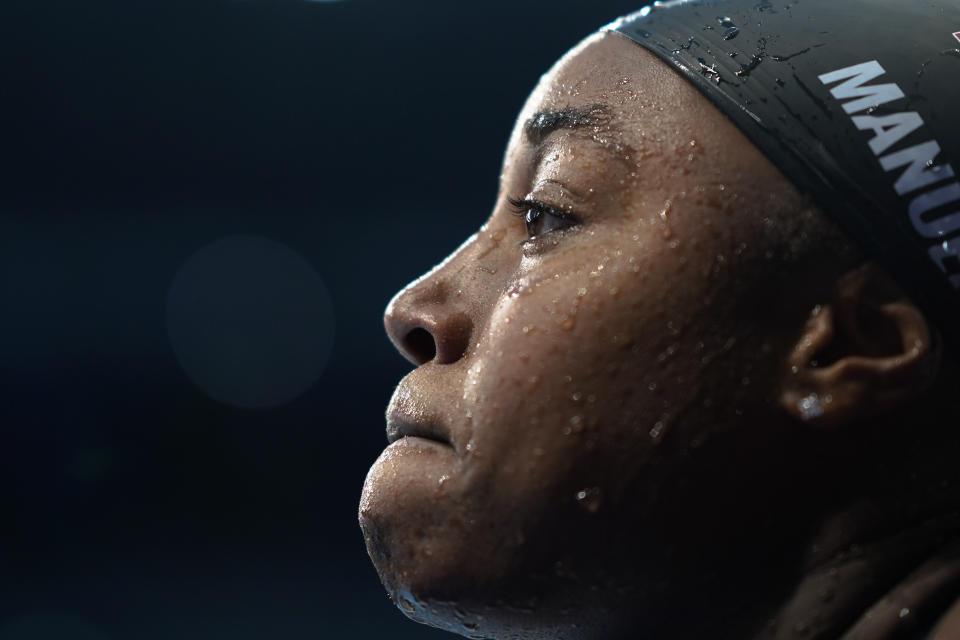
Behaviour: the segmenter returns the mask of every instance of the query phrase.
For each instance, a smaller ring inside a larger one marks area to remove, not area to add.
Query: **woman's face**
[[[396,346],[418,366],[399,383],[387,412],[389,445],[368,472],[359,514],[371,557],[395,601],[410,617],[468,635],[495,635],[502,626],[541,630],[556,638],[595,610],[600,617],[626,593],[667,593],[679,574],[677,554],[693,557],[742,534],[737,514],[756,505],[735,474],[725,475],[730,464],[750,466],[750,455],[732,464],[713,442],[759,442],[754,425],[769,419],[768,394],[785,342],[764,327],[772,316],[773,290],[764,286],[764,234],[772,223],[766,212],[792,205],[797,195],[776,170],[693,87],[643,49],[615,35],[597,35],[572,50],[540,82],[521,113],[506,152],[499,196],[489,220],[444,262],[397,294],[386,311],[386,327]]]

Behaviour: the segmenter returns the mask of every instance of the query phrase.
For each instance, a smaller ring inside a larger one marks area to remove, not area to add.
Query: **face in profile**
[[[399,383],[387,411],[389,445],[369,471],[359,514],[370,556],[393,599],[409,617],[469,636],[577,638],[586,625],[611,637],[640,617],[653,627],[664,615],[681,615],[692,597],[723,599],[724,584],[757,576],[729,572],[749,554],[763,554],[772,527],[786,527],[779,515],[767,522],[746,514],[780,513],[789,499],[798,441],[773,392],[785,374],[783,361],[800,327],[785,320],[810,302],[801,282],[781,273],[771,277],[785,212],[803,210],[799,195],[777,170],[689,84],[649,53],[614,34],[591,36],[559,61],[534,90],[518,119],[506,152],[499,194],[490,218],[442,263],[397,294],[386,311],[386,328],[394,344],[417,367]]]

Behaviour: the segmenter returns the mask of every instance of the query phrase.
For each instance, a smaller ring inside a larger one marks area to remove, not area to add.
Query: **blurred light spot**
[[[220,239],[201,249],[184,263],[173,279],[168,295],[166,318],[169,338],[176,357],[189,378],[210,397],[225,404],[241,408],[258,409],[276,407],[290,402],[314,384],[325,367],[333,341],[333,314],[327,290],[321,278],[305,259],[285,245],[265,238],[253,236],[232,236]]]
[[[0,640],[45,640],[58,639],[81,640],[105,640],[106,636],[92,627],[86,621],[59,613],[36,611],[0,623]]]

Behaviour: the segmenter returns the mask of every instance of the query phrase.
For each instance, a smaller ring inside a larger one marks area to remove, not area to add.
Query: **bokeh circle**
[[[166,321],[169,340],[178,361],[191,381],[213,399],[231,406],[248,409],[269,409],[287,404],[310,388],[324,371],[333,344],[334,320],[329,294],[321,277],[305,259],[286,245],[260,236],[237,235],[219,239],[197,251],[178,270],[169,288],[166,307]]]

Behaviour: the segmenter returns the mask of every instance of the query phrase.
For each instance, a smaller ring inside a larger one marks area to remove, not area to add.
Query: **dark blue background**
[[[385,445],[382,414],[394,385],[409,368],[383,335],[381,313],[391,294],[439,260],[481,224],[494,200],[501,157],[515,114],[537,79],[562,52],[602,24],[641,5],[627,0],[559,1],[344,0],[340,2],[245,0],[3,0],[0,10],[0,540],[0,640],[46,638],[97,639],[436,638],[449,636],[408,622],[390,604],[366,556],[355,517],[365,471]],[[258,235],[285,244],[310,262],[329,289],[336,325],[332,355],[318,383],[292,403],[269,411],[246,411],[219,404],[194,387],[174,358],[164,321],[166,295],[181,264],[201,247],[233,234]]]

